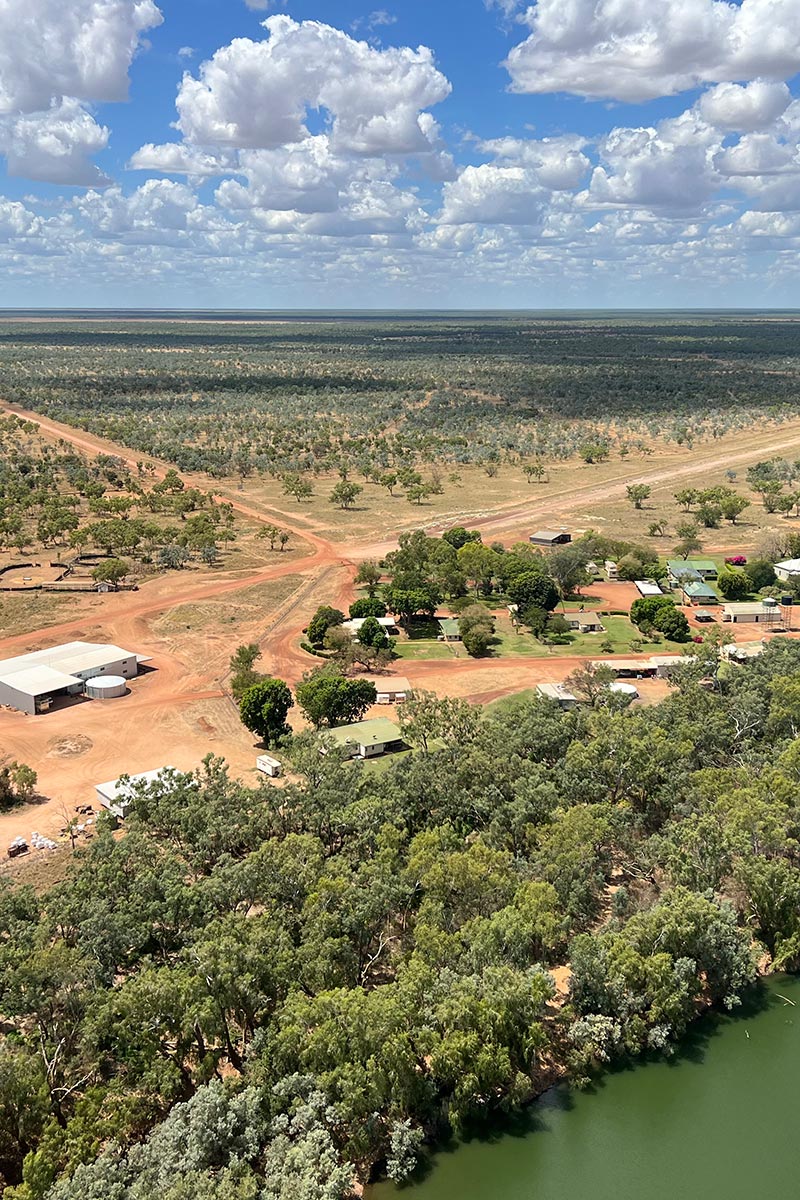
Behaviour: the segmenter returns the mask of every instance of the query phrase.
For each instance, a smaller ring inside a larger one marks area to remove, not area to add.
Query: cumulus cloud
[[[535,172],[522,167],[506,167],[489,164],[465,167],[455,181],[446,183],[443,190],[443,207],[438,219],[442,224],[463,224],[474,223],[537,226],[541,224],[546,208],[547,194],[537,183]]]
[[[700,209],[712,196],[720,181],[714,163],[714,155],[720,145],[718,133],[704,124],[692,109],[677,118],[663,121],[658,127],[616,128],[598,142],[598,151],[601,162],[593,171],[589,188],[579,199],[587,205],[637,207],[681,213]]]
[[[185,73],[177,98],[178,127],[189,143],[267,149],[302,140],[310,135],[305,123],[308,109],[325,109],[330,117],[332,138],[336,150],[365,155],[430,153],[432,127],[421,120],[425,109],[446,99],[451,86],[435,66],[432,53],[426,47],[376,49],[328,25],[313,21],[297,22],[284,15],[269,18],[263,23],[270,37],[259,42],[238,37],[201,66],[198,78]]]
[[[71,185],[98,186],[110,181],[91,160],[91,156],[104,149],[108,145],[109,133],[107,128],[99,126],[92,116],[74,99],[64,99],[52,104],[47,112],[33,113],[14,118],[0,117],[0,153],[6,154],[8,175],[35,180]]]
[[[590,168],[590,160],[583,151],[588,144],[588,140],[575,134],[537,140],[508,137],[478,142],[477,149],[494,155],[502,164],[512,163],[531,168],[536,182],[542,186],[556,191],[572,189],[580,185]]]
[[[54,97],[67,96],[89,101],[120,101],[127,98],[129,67],[143,34],[161,23],[163,15],[151,0],[27,0],[4,0],[0,6],[0,113],[46,111]]]
[[[800,70],[800,13],[797,0],[743,0],[740,5],[717,0],[536,0],[524,17],[532,32],[526,40],[512,49],[506,62],[514,91],[530,93],[567,92],[591,98],[638,102],[676,93],[706,83],[756,79],[779,80],[788,78]]]
[[[162,15],[151,0],[0,0],[0,152],[6,155],[9,174],[30,179],[77,186],[99,186],[109,181],[90,158],[108,145],[109,131],[96,122],[87,107],[93,102],[125,100],[127,96],[129,66],[145,32],[161,23]]]
[[[791,100],[791,94],[785,83],[755,80],[743,86],[728,82],[712,88],[701,97],[698,107],[703,119],[718,129],[728,132],[752,132],[766,128],[785,112]]]

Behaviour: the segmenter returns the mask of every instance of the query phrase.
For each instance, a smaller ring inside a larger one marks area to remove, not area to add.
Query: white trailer
[[[257,758],[256,763],[257,769],[262,773],[272,778],[276,778],[281,776],[283,770],[282,763],[278,760],[268,755],[262,755]]]

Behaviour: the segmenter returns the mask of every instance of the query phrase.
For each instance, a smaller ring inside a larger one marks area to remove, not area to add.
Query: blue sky
[[[800,103],[795,99],[800,57],[800,0],[626,0],[434,0],[406,0],[377,7],[341,0],[69,0],[7,0],[0,12],[0,271],[3,306],[393,307],[796,306],[800,240]]]

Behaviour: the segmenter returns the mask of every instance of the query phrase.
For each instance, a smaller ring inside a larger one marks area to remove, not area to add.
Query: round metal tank
[[[616,694],[627,696],[631,698],[638,698],[639,692],[635,685],[629,683],[618,681],[609,683],[608,690]]]
[[[110,699],[125,695],[127,691],[127,680],[120,676],[109,675],[91,678],[86,681],[85,693],[87,697],[94,699]]]

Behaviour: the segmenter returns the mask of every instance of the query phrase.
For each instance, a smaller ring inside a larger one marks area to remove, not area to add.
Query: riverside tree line
[[[9,1200],[186,1200],[343,1200],[377,1171],[403,1180],[436,1142],[522,1106],[550,1080],[555,1065],[582,1082],[619,1059],[671,1047],[705,1005],[734,1008],[756,978],[756,962],[790,970],[800,961],[800,806],[800,644],[776,640],[746,668],[723,663],[713,645],[697,646],[695,660],[675,670],[670,697],[652,707],[625,710],[605,688],[573,712],[538,698],[481,712],[463,702],[421,694],[401,708],[402,735],[415,752],[377,774],[319,750],[316,735],[300,735],[289,748],[293,777],[283,788],[232,781],[220,759],[140,788],[122,839],[101,818],[95,840],[77,855],[67,879],[43,895],[4,881],[0,893],[0,1168]],[[567,964],[567,994],[558,994],[550,969]]]

